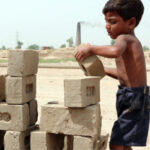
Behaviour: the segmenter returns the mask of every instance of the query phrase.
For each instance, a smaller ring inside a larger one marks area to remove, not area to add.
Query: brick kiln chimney
[[[81,23],[79,22],[78,21],[77,26],[76,39],[76,46],[80,45],[81,43]]]

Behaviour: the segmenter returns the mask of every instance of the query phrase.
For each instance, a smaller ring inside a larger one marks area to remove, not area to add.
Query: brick
[[[31,150],[62,150],[64,146],[64,135],[62,134],[56,134],[48,133],[44,131],[35,131],[31,133]]]
[[[38,69],[38,56],[39,58],[38,52],[37,52],[33,50],[11,50],[9,51],[8,66],[8,71],[7,69],[8,75],[13,76],[26,76],[36,74]]]
[[[90,137],[76,136],[72,136],[68,135],[58,134],[48,133],[44,131],[35,131],[31,133],[31,150],[66,150],[106,150],[107,143],[108,137],[108,135],[104,136],[100,136],[97,140]]]
[[[5,100],[5,79],[7,75],[0,75],[0,102]]]
[[[89,105],[98,103],[100,100],[100,78],[98,77],[78,77],[80,78],[66,79],[64,81],[64,98],[65,106],[68,107],[85,107]]]
[[[74,135],[87,136],[95,137],[99,136],[100,128],[100,105],[98,104],[89,106],[85,108],[71,108],[65,107],[61,104],[47,105],[49,104],[42,106],[41,113],[40,124],[40,128],[41,130],[56,134],[59,133],[70,135]]]
[[[94,143],[95,144],[93,139],[89,137],[75,136],[74,135],[73,146],[73,150],[94,150],[94,145],[95,147]]]
[[[36,122],[38,118],[38,114],[37,105],[37,101],[36,100],[32,100],[28,102],[29,107],[30,121],[30,125],[34,125]]]
[[[17,131],[6,131],[6,133],[4,139],[5,146],[5,150],[26,150],[30,149],[30,132],[36,129],[36,126],[31,126],[33,127],[29,127],[26,131],[21,132]]]
[[[89,76],[100,76],[98,77],[103,78],[105,75],[105,73],[103,65],[99,58],[95,55],[91,55],[93,56],[90,56],[86,58],[82,61],[82,63],[79,62],[79,64],[84,73]]]
[[[64,149],[62,150],[78,150],[82,149],[85,150],[83,149],[88,150],[103,150],[103,149],[105,150],[105,149],[107,145],[108,135],[104,136],[101,135],[101,131],[99,134],[99,136],[96,140],[96,138],[87,137],[83,136],[79,136],[67,135],[65,137],[64,145]],[[103,124],[102,123],[102,120],[101,122],[100,124]],[[100,130],[101,129],[101,125],[100,126]],[[100,118],[102,119],[102,117]],[[100,148],[104,148],[102,149]]]
[[[36,75],[31,75],[33,76],[19,77],[14,77],[8,76],[6,79],[6,102],[9,104],[23,104],[31,100],[35,99],[36,93]]]
[[[50,150],[50,145],[49,140],[50,142],[50,138],[48,134],[49,133],[47,133],[43,131],[35,131],[31,133],[31,150]]]
[[[77,136],[73,136],[73,150],[106,150],[107,146],[108,138],[108,134],[104,136],[100,136],[97,140],[90,137]]]
[[[19,131],[25,131],[27,128],[29,124],[29,108],[27,104],[21,105],[9,105],[5,103],[0,103],[0,130],[4,130]]]

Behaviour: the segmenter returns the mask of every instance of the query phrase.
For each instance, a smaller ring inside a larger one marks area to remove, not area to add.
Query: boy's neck
[[[135,36],[135,34],[134,30],[129,33],[130,34],[134,36]]]
[[[134,30],[132,31],[124,34],[126,34],[135,36],[135,34]]]

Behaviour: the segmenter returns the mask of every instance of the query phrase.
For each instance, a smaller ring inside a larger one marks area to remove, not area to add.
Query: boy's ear
[[[133,17],[128,20],[129,22],[128,21],[129,29],[133,30],[131,29],[134,29],[136,26],[136,19],[137,18]]]

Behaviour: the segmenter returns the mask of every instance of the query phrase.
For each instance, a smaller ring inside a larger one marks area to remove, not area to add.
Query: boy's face
[[[115,11],[110,11],[112,12],[107,12],[105,15],[106,24],[106,28],[109,35],[112,39],[116,39],[118,35],[125,34],[129,33],[129,24],[128,20],[126,21],[124,21],[122,17]]]

